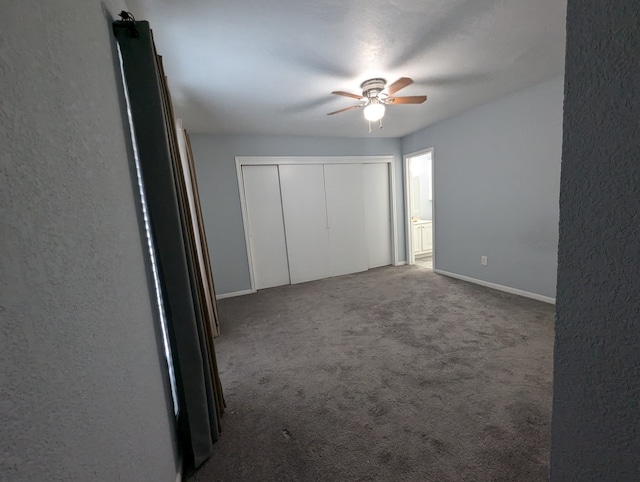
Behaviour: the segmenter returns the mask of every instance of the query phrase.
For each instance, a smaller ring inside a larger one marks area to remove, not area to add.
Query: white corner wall
[[[0,266],[0,479],[4,481],[47,480],[90,481],[175,481],[177,465],[171,405],[158,343],[146,261],[145,244],[141,234],[114,54],[110,15],[127,8],[122,1],[25,0],[5,3],[0,21],[0,61],[2,107],[0,111]]]
[[[404,155],[434,146],[435,182],[435,259],[436,269],[549,298],[555,298],[557,261],[560,169],[562,143],[563,79],[561,75],[421,130],[402,139],[402,151]],[[481,256],[488,256],[488,266],[481,266]]]

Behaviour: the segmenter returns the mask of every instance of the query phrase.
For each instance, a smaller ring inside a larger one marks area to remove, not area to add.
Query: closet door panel
[[[372,268],[392,264],[391,223],[389,169],[389,164],[375,163],[377,164],[364,164],[364,188],[365,224],[368,253],[368,267]]]
[[[368,256],[366,235],[365,230],[363,180],[363,164],[326,164],[324,168],[327,212],[329,231],[329,247],[331,275],[335,276],[368,270]]]
[[[330,276],[329,263],[329,244],[327,230],[327,216],[325,200],[325,189],[323,171],[323,165],[279,165],[281,192],[291,283],[299,283],[324,278]]]
[[[287,256],[278,171],[278,167],[274,164],[265,166],[243,166],[242,170],[249,230],[249,238],[254,276],[255,288],[259,289],[290,284]]]

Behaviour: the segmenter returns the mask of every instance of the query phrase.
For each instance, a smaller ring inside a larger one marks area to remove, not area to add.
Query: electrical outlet
[[[481,259],[481,263],[483,266],[487,266],[488,264],[488,260],[487,256],[482,256]]]

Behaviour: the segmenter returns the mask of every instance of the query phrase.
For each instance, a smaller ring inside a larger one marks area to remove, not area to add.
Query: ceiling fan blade
[[[358,100],[363,98],[363,96],[342,91],[333,91],[332,94],[344,96],[356,99],[358,99]]]
[[[420,96],[412,96],[394,97],[386,99],[385,103],[392,104],[421,104],[427,100],[427,95],[422,95]]]
[[[402,89],[413,83],[412,79],[406,77],[402,77],[390,85],[387,90],[388,96],[393,96],[393,94]]]
[[[332,112],[331,112],[326,115],[332,115],[347,111],[352,109],[356,109],[357,108],[362,107],[362,105],[355,105],[353,106],[352,106],[345,108]]]

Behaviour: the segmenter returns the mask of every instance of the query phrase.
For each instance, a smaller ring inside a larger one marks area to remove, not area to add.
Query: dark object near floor
[[[222,336],[218,341],[218,357],[228,408],[222,421],[223,431],[212,457],[190,480],[194,481],[319,480],[470,481],[546,481],[548,465],[554,306],[441,276],[417,267],[382,267],[363,273],[261,291],[256,294],[220,301]]]

